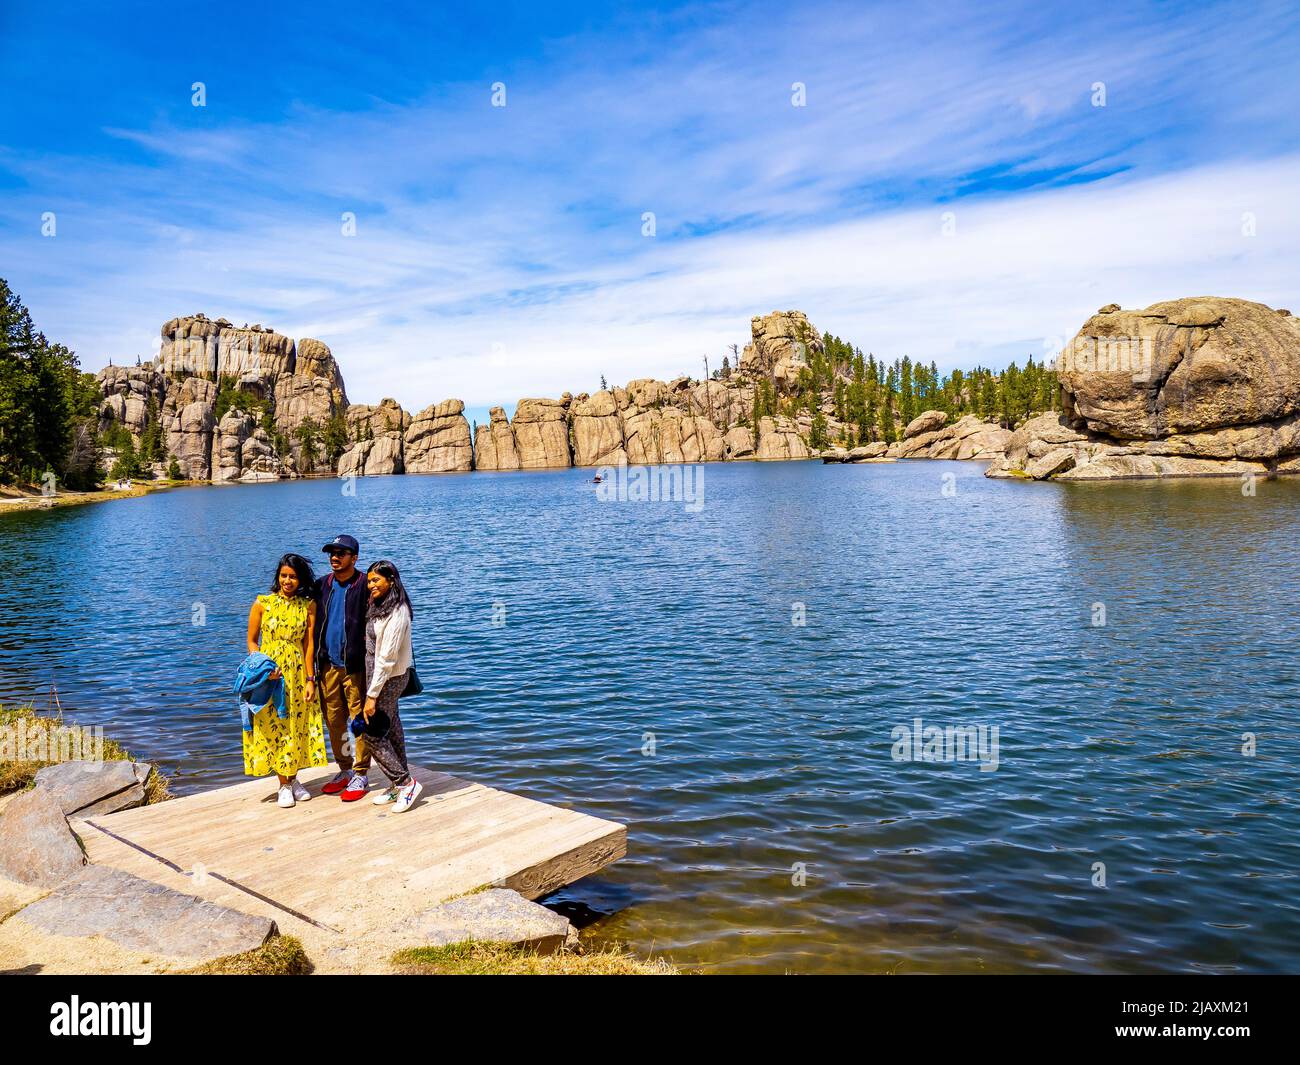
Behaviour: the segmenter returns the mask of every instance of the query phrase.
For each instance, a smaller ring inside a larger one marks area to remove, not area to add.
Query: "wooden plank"
[[[354,933],[381,926],[487,883],[509,886],[534,899],[593,873],[626,853],[626,829],[623,825],[418,767],[411,767],[426,789],[414,808],[400,815],[365,799],[346,805],[335,797],[319,795],[291,810],[280,810],[265,779],[253,780],[154,805],[73,823],[93,860],[259,915],[278,911],[282,931],[303,923]],[[333,773],[322,768],[299,774],[313,793]]]

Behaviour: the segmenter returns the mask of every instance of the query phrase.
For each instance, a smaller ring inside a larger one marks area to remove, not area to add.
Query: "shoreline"
[[[102,502],[120,498],[138,498],[158,492],[202,483],[191,481],[165,481],[163,482],[134,484],[130,490],[120,490],[109,488],[83,492],[63,491],[50,496],[20,490],[15,494],[0,495],[0,513],[44,510]],[[7,493],[11,486],[5,486]]]

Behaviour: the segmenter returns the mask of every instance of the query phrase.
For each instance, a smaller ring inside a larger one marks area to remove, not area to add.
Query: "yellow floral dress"
[[[308,705],[304,697],[305,679],[303,645],[308,623],[308,600],[298,597],[286,599],[277,592],[257,597],[263,608],[259,649],[275,661],[284,678],[288,717],[283,720],[269,703],[252,717],[252,732],[242,732],[245,773],[250,776],[263,776],[275,773],[292,778],[303,767],[327,765],[327,759],[319,697]]]

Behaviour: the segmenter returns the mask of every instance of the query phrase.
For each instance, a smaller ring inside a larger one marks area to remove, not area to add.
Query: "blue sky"
[[[76,348],[88,369],[152,354],[164,319],[198,311],[326,340],[341,360],[354,403],[393,396],[411,410],[456,395],[481,419],[487,405],[646,377],[693,373],[748,337],[750,315],[800,307],[820,326],[889,359],[906,354],[949,368],[1042,355],[1105,302],[1134,306],[1183,295],[1230,294],[1300,310],[1300,13],[1286,4],[955,4],[387,4],[383,12],[324,2],[287,14],[271,4],[73,5],[4,0],[0,27],[0,269],[48,334]],[[192,107],[192,83],[205,83],[206,107]],[[506,107],[491,106],[494,82],[506,85]],[[56,215],[56,236],[41,236],[44,213]],[[342,235],[343,213],[356,215],[356,236]]]

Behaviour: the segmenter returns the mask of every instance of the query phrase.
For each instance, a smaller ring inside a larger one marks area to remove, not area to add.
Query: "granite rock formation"
[[[158,359],[137,367],[107,367],[97,375],[101,397],[100,414],[101,430],[117,425],[127,430],[138,446],[154,410],[166,452],[175,458],[186,478],[226,482],[272,479],[333,469],[319,445],[312,463],[304,453],[298,430],[309,421],[320,428],[348,408],[342,374],[327,345],[308,337],[299,342],[260,325],[235,327],[231,322],[198,314],[169,320],[163,327]],[[222,385],[239,393],[230,409],[216,415]]]
[[[752,340],[744,349],[740,359],[740,371],[755,376],[769,375],[778,383],[793,382],[800,369],[808,365],[808,353],[824,351],[821,334],[813,327],[802,311],[788,311],[753,317],[751,321]]]
[[[1243,300],[1201,296],[1155,304],[1141,311],[1124,311],[1112,303],[1090,318],[1062,354],[1059,370],[1064,411],[1030,419],[1011,436],[1003,459],[988,467],[987,476],[1077,481],[1145,477],[1272,475],[1300,472],[1300,326],[1290,313]]]
[[[450,399],[427,408],[411,419],[403,439],[403,464],[407,473],[426,473],[468,471],[473,468],[473,448],[469,426],[463,415],[464,405],[459,399]]]
[[[404,473],[404,437],[411,423],[410,415],[392,398],[384,398],[378,406],[356,405],[348,408],[346,418],[350,446],[339,458],[337,470],[338,476],[390,475]]]
[[[124,426],[138,443],[156,416],[168,451],[188,478],[218,482],[247,482],[328,472],[349,476],[729,461],[782,461],[813,458],[812,439],[848,441],[822,454],[830,461],[866,461],[887,458],[999,459],[1012,438],[1011,432],[968,415],[950,424],[942,411],[928,411],[912,421],[895,443],[874,442],[850,449],[857,428],[837,420],[838,387],[850,383],[842,368],[835,397],[825,392],[815,410],[790,399],[804,395],[813,358],[826,351],[826,341],[802,311],[776,311],[751,319],[751,338],[734,366],[706,381],[638,379],[591,393],[519,400],[512,418],[500,407],[491,408],[488,424],[470,428],[460,399],[447,399],[412,415],[390,397],[375,405],[349,405],[340,368],[327,344],[307,337],[297,342],[266,327],[194,315],[168,321],[157,361],[138,367],[109,367],[100,373],[102,427]],[[1078,395],[1093,422],[1106,415],[1108,394],[1089,380]],[[328,444],[317,432],[315,446],[305,450],[300,434],[310,425],[332,427]],[[1203,309],[1178,307],[1172,313],[1180,322],[1213,318]],[[1174,381],[1194,401],[1207,386]]]

